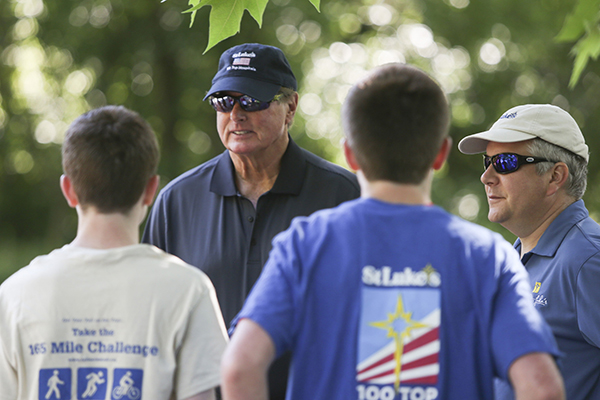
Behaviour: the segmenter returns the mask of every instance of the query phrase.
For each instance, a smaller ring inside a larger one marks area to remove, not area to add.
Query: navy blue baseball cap
[[[235,46],[225,51],[220,57],[218,71],[212,81],[212,85],[204,98],[204,100],[215,93],[225,91],[238,92],[249,96],[261,101],[271,101],[283,86],[297,91],[297,81],[285,56],[279,48],[253,43]]]

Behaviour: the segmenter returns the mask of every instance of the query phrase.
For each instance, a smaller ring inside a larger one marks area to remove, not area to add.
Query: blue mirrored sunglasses
[[[210,96],[208,100],[212,107],[217,111],[227,113],[232,111],[236,101],[243,110],[248,112],[261,111],[269,108],[271,102],[279,100],[283,97],[283,94],[277,94],[271,101],[261,101],[246,95],[237,96],[225,95]]]
[[[550,162],[547,159],[530,156],[524,156],[512,153],[501,153],[493,156],[483,155],[484,159],[484,166],[486,171],[489,168],[490,164],[494,167],[495,171],[500,174],[508,174],[517,171],[522,165],[539,163],[540,162]]]

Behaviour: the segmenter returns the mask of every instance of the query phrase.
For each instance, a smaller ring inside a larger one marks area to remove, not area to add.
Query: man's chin
[[[501,224],[505,219],[498,213],[491,210],[490,211],[488,214],[488,219],[490,222],[497,223]]]

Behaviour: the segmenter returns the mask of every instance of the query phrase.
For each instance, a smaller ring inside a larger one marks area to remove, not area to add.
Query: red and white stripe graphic
[[[439,334],[440,312],[438,308],[420,322],[429,326],[426,328],[414,329],[411,333],[410,337],[406,339],[403,348],[403,353],[400,360],[401,364],[400,383],[409,384],[436,384],[439,372],[439,362],[438,358],[440,347]],[[357,378],[358,382],[382,385],[393,385],[397,380],[395,374],[397,363],[395,356],[396,344],[394,340],[369,357],[357,366]]]

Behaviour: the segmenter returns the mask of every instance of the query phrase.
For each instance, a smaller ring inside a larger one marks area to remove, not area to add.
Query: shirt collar
[[[304,182],[306,160],[302,152],[303,151],[290,137],[288,146],[282,157],[280,171],[276,180],[270,192],[275,193],[298,195],[300,192]],[[223,196],[234,196],[239,194],[235,184],[235,173],[233,163],[227,149],[221,154],[219,155],[212,175],[210,187],[211,192]]]
[[[216,158],[218,158],[215,166],[211,180],[210,187],[210,191],[221,196],[235,196],[237,193],[237,189],[235,185],[234,172],[234,167],[228,151],[226,150]]]
[[[573,226],[589,216],[588,210],[585,207],[583,200],[578,200],[570,205],[555,218],[542,235],[537,244],[531,252],[540,256],[553,257],[556,253],[562,242]],[[520,252],[521,244],[520,238],[513,245]]]

